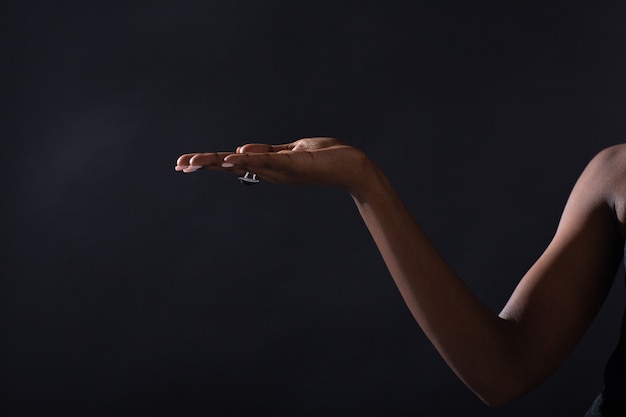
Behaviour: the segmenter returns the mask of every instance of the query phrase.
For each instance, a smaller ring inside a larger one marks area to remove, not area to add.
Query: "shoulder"
[[[601,151],[596,154],[590,162],[588,168],[592,168],[594,172],[598,171],[610,176],[614,176],[618,171],[625,172],[626,170],[626,143],[622,144],[614,145],[601,150]]]
[[[623,188],[626,184],[626,144],[619,144],[601,150],[590,162],[581,176],[582,179],[593,184],[594,189],[601,192],[609,201],[623,191]]]
[[[622,231],[622,235],[626,235],[626,144],[619,144],[604,149],[597,154],[590,162],[583,176],[587,176],[590,183],[592,183],[595,190],[601,193],[602,197],[612,209],[619,222]]]
[[[612,146],[604,149],[597,154],[593,159],[590,164],[594,164],[596,169],[600,170],[608,177],[615,179],[623,178],[623,175],[626,171],[626,143]]]

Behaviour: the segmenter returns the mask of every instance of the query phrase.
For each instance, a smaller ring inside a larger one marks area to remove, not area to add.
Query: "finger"
[[[200,153],[193,156],[189,161],[189,167],[182,170],[187,173],[193,172],[201,168],[214,170],[219,169],[228,169],[233,167],[233,164],[224,164],[224,158],[228,155],[232,153],[228,152],[214,152],[212,153]]]
[[[259,153],[276,152],[293,149],[293,144],[284,144],[274,145],[266,144],[252,143],[250,144],[246,144],[238,147],[236,153]]]
[[[289,184],[290,180],[289,176],[284,173],[269,169],[259,169],[258,172],[255,172],[257,178],[262,181],[272,183],[285,184]]]
[[[181,155],[178,159],[175,169],[177,171],[182,171],[186,173],[190,173],[202,168],[216,169],[221,168],[230,168],[229,163],[222,167],[224,157],[230,154],[229,152],[215,152],[211,153],[193,153]]]
[[[187,154],[182,156],[177,160],[177,164],[175,167],[175,171],[182,171],[186,173],[194,172],[199,169],[203,167],[191,165],[191,160],[195,154]]]
[[[225,157],[232,154],[232,152],[213,152],[211,153],[199,153],[194,155],[189,161],[189,165],[193,166],[212,167],[216,167],[221,166],[223,162]]]
[[[189,161],[192,157],[196,155],[196,153],[190,153],[188,154],[184,154],[179,157],[176,162],[176,170],[182,170],[183,167],[187,167],[190,166]]]
[[[241,167],[253,169],[257,168],[278,169],[278,170],[285,169],[291,164],[294,154],[288,152],[280,153],[247,153],[231,154],[224,158],[225,163],[232,164],[236,167]]]

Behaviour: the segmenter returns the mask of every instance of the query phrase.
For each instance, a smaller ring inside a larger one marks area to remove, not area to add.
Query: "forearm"
[[[513,324],[501,319],[478,300],[445,262],[428,238],[415,221],[380,170],[373,166],[370,177],[356,190],[350,190],[361,215],[374,239],[395,282],[408,307],[420,326],[448,364],[469,387],[487,403],[498,404],[522,393],[526,388],[521,380],[516,356]]]

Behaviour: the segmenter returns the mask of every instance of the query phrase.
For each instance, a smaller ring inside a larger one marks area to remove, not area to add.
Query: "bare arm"
[[[178,169],[196,165],[206,168],[230,170],[240,174],[248,170],[256,172],[260,178],[279,183],[302,183],[339,186],[351,194],[386,263],[410,311],[445,360],[463,381],[485,402],[496,405],[508,402],[541,382],[564,360],[580,338],[604,301],[620,258],[623,241],[617,222],[614,205],[616,184],[615,166],[625,165],[623,155],[615,152],[605,152],[592,161],[573,190],[554,239],[541,257],[523,278],[501,314],[497,316],[482,304],[448,266],[415,221],[383,174],[362,152],[331,139],[309,139],[285,145],[247,145],[238,149],[238,154],[187,154],[178,159]]]
[[[613,209],[608,203],[609,189],[602,161],[595,160],[584,173],[572,193],[555,237],[545,252],[520,282],[513,295],[499,316],[495,315],[482,304],[446,264],[404,206],[382,174],[363,190],[354,194],[355,201],[408,307],[426,334],[452,369],[486,403],[496,405],[505,403],[531,389],[553,372],[568,355],[585,331],[605,299],[621,255],[622,242]]]

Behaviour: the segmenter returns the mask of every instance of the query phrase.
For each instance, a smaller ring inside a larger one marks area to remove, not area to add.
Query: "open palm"
[[[204,153],[192,153],[183,155],[178,159],[176,169],[185,172],[192,172],[200,168],[226,170],[241,175],[246,172],[254,172],[260,179],[279,184],[307,184],[339,187],[350,191],[361,183],[372,164],[368,157],[361,151],[332,138],[304,138],[291,143],[279,145],[259,144],[248,144],[238,147],[235,153],[224,152]]]

